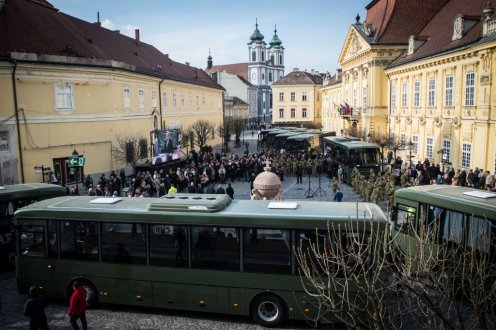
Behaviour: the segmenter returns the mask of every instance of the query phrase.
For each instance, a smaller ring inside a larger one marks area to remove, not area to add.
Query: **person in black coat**
[[[216,191],[216,194],[224,194],[226,193],[225,189],[221,186],[223,185],[219,185]]]
[[[48,327],[47,320],[44,309],[48,306],[46,299],[42,296],[40,296],[37,287],[31,286],[29,291],[30,297],[26,302],[24,306],[24,315],[30,317],[30,330],[39,329],[44,330],[49,329]]]
[[[232,199],[234,199],[234,190],[229,182],[227,189],[226,190],[227,195]]]

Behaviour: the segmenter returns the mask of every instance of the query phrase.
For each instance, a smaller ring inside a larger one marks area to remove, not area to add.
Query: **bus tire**
[[[92,309],[98,308],[99,306],[99,295],[98,291],[93,283],[85,279],[80,278],[76,278],[71,282],[69,287],[68,290],[68,298],[70,299],[71,296],[74,290],[73,289],[73,284],[75,281],[79,281],[84,288],[85,286],[86,292],[86,300],[87,308]]]
[[[261,294],[253,299],[250,306],[250,314],[254,322],[262,326],[267,327],[275,327],[283,323],[286,319],[286,308],[284,302],[279,297],[272,294]]]

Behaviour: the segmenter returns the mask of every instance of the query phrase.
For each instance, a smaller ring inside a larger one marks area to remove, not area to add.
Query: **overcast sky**
[[[140,29],[141,40],[154,46],[177,62],[189,62],[194,66],[205,69],[209,48],[215,65],[248,62],[248,43],[255,27],[255,20],[258,19],[259,29],[264,36],[264,40],[268,45],[274,33],[274,25],[277,25],[277,33],[285,50],[285,74],[291,72],[293,68],[333,72],[338,68],[338,59],[346,34],[358,13],[364,21],[366,12],[365,7],[372,0],[231,0],[77,0],[47,0],[62,12],[89,22],[96,22],[99,11],[102,26],[115,30],[134,38],[134,29]]]

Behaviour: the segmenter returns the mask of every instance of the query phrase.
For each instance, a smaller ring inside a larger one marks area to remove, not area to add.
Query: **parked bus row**
[[[496,194],[468,188],[432,185],[396,190],[391,223],[377,205],[369,203],[335,203],[313,201],[249,201],[233,200],[222,195],[195,195],[179,194],[162,198],[137,199],[133,198],[60,197],[41,201],[18,210],[15,215],[18,257],[16,261],[18,289],[24,294],[31,285],[36,285],[49,297],[66,298],[70,296],[74,281],[80,281],[87,288],[87,304],[112,303],[242,315],[250,315],[256,323],[266,326],[275,326],[287,319],[313,319],[322,313],[304,290],[296,252],[317,246],[324,253],[337,245],[352,250],[353,235],[370,232],[372,225],[376,225],[393,240],[389,243],[402,255],[405,264],[412,264],[417,256],[422,229],[438,228],[428,242],[434,246],[447,243],[488,254],[494,263],[496,247]],[[381,244],[365,241],[367,251],[374,255],[374,249],[381,249]],[[354,285],[340,278],[353,296]],[[352,232],[343,230],[351,219],[354,223]],[[340,272],[331,272],[338,277]]]

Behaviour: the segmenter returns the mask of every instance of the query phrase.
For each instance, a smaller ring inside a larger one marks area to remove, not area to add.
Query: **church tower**
[[[263,36],[258,28],[258,22],[256,19],[255,29],[248,43],[249,60],[248,63],[248,74],[250,83],[256,87],[257,91],[257,101],[258,123],[266,125],[271,124],[272,118],[272,107],[273,99],[271,85],[284,76],[284,49],[282,46],[282,42],[277,35],[277,29],[274,30],[274,35],[268,48]]]

